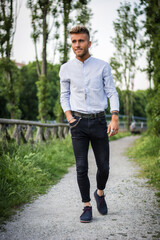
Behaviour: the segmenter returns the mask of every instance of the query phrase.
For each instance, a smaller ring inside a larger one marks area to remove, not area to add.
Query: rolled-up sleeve
[[[70,101],[70,81],[67,76],[65,69],[65,65],[62,65],[60,69],[59,75],[60,77],[60,101],[63,111],[66,112],[67,110],[71,110]]]
[[[103,73],[104,89],[107,96],[108,99],[109,97],[110,105],[110,110],[111,112],[115,110],[118,111],[119,111],[119,99],[118,94],[116,90],[115,86],[111,72],[111,68],[108,63],[104,66]]]

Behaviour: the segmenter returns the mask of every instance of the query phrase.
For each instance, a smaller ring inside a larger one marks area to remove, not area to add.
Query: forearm
[[[71,111],[69,110],[65,112],[66,118],[68,122],[72,117],[73,117]]]
[[[119,126],[119,122],[118,111],[114,110],[111,112],[112,116],[111,121],[108,127],[108,131],[107,132],[109,133],[109,137],[114,135],[118,133]]]
[[[74,122],[75,120],[75,118],[73,116],[71,111],[69,110],[68,109],[65,113],[67,121],[70,123]]]
[[[114,121],[118,121],[119,119],[118,114],[120,113],[116,110],[113,110],[111,113],[112,116],[111,121],[113,120]]]

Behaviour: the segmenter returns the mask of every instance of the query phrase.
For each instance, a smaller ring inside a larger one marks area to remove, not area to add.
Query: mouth
[[[76,52],[78,52],[82,51],[82,49],[75,49]]]

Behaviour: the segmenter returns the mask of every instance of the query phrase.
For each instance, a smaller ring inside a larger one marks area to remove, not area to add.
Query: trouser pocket
[[[71,129],[72,129],[78,126],[79,123],[81,119],[80,117],[75,116],[73,117],[77,120],[69,124]]]

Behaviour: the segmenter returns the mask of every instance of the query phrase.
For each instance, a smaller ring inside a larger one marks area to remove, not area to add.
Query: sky
[[[110,38],[114,36],[113,21],[115,21],[117,17],[117,10],[120,5],[120,0],[91,0],[89,7],[91,8],[93,13],[93,17],[91,21],[92,29],[98,31],[95,36],[98,41],[98,46],[93,46],[90,50],[93,57],[99,58],[108,62],[111,57],[112,57],[115,50]],[[26,63],[31,62],[35,60],[35,52],[33,42],[30,36],[32,31],[31,25],[30,10],[26,6],[27,0],[21,0],[21,6],[18,18],[17,23],[16,31],[14,39],[13,52],[12,58],[21,63]],[[139,71],[137,71],[134,90],[141,89],[148,89],[149,85],[146,74]],[[49,41],[48,48],[48,60],[52,62],[53,60],[53,41]],[[144,57],[138,60],[138,66],[144,67],[146,63]],[[38,52],[41,52],[41,45],[39,43]],[[71,52],[70,59],[74,58],[74,54]],[[54,62],[58,62],[59,55]],[[135,1],[131,0],[129,1],[133,3]],[[139,1],[135,0],[137,2]]]

